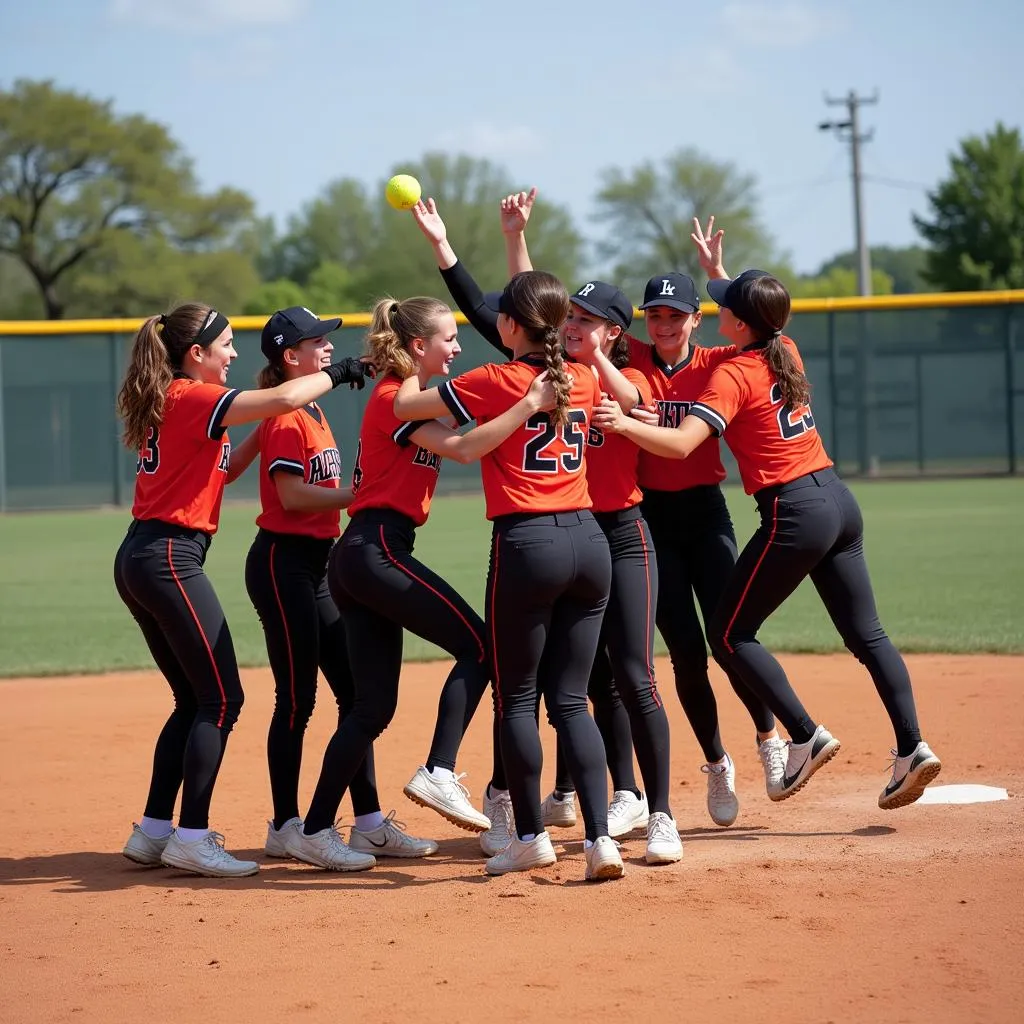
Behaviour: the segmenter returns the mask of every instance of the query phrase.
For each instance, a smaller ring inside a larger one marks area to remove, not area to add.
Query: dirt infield
[[[682,864],[654,869],[643,864],[643,839],[625,839],[626,879],[598,886],[584,885],[580,830],[552,831],[560,861],[553,869],[487,880],[476,840],[408,801],[400,791],[428,745],[443,665],[406,666],[398,717],[378,745],[377,765],[384,810],[394,805],[413,833],[439,838],[442,852],[425,862],[387,862],[369,873],[341,876],[272,861],[254,878],[223,882],[133,866],[118,853],[143,803],[152,744],[168,708],[168,692],[156,675],[0,681],[0,1021],[19,1022],[372,1021],[722,1020],[775,1018],[805,1021],[1018,1021],[1024,1019],[1022,805],[1024,783],[1024,658],[922,657],[910,658],[926,737],[945,762],[938,783],[979,782],[1006,787],[1010,801],[967,806],[917,806],[886,814],[874,803],[884,782],[891,732],[865,672],[849,657],[784,658],[810,710],[844,741],[841,755],[800,794],[780,806],[766,799],[749,723],[722,678],[716,679],[726,742],[737,762],[742,812],[734,828],[716,829],[706,816],[700,753],[672,694],[673,806],[686,847]],[[212,816],[232,851],[261,859],[269,799],[264,747],[272,690],[267,671],[246,671],[247,703],[230,744]],[[489,722],[481,713],[467,738],[460,764],[477,799],[488,776]],[[307,741],[303,802],[308,797],[331,724],[329,701],[322,701]]]

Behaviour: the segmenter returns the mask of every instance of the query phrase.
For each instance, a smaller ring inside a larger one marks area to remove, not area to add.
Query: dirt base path
[[[721,676],[716,677],[725,740],[737,763],[741,810],[736,826],[718,830],[705,814],[701,756],[673,694],[668,701],[673,732],[673,805],[686,848],[681,864],[654,869],[643,864],[643,838],[623,841],[628,874],[621,882],[584,886],[581,830],[553,831],[559,863],[551,869],[487,880],[476,840],[405,799],[400,789],[426,752],[444,665],[407,665],[398,716],[376,749],[383,810],[395,807],[414,834],[439,838],[441,853],[424,862],[386,862],[369,873],[340,876],[262,858],[269,799],[264,746],[271,705],[271,679],[266,671],[245,671],[246,705],[230,744],[214,802],[213,819],[232,851],[264,862],[258,877],[233,881],[199,880],[175,871],[134,867],[119,852],[143,806],[152,744],[169,707],[167,687],[153,674],[0,682],[0,1021],[19,1022],[199,1021],[408,1022],[607,1020],[612,1021],[786,1019],[805,1021],[1024,1021],[1022,803],[1024,770],[1024,658],[920,657],[910,659],[926,737],[945,762],[939,783],[980,782],[1008,788],[1010,801],[964,806],[916,806],[888,813],[877,810],[892,734],[866,674],[850,657],[788,657],[784,661],[810,710],[844,741],[841,755],[800,794],[780,806],[767,801],[749,722]],[[460,763],[477,800],[489,774],[489,720],[483,712],[472,725]],[[307,739],[302,804],[307,800],[332,723],[329,700],[322,700]],[[545,726],[546,784],[553,769],[553,733]]]

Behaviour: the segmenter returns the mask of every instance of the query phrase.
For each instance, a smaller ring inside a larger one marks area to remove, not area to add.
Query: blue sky
[[[47,78],[165,123],[192,157],[203,186],[236,185],[253,195],[261,212],[282,220],[335,178],[349,175],[373,184],[395,164],[436,148],[488,157],[505,166],[522,185],[538,184],[542,196],[568,204],[588,235],[600,231],[589,220],[601,168],[658,158],[687,143],[757,176],[763,221],[802,272],[853,244],[848,147],[817,124],[843,112],[826,107],[823,96],[879,92],[879,104],[863,109],[864,126],[875,133],[863,151],[868,242],[901,245],[917,240],[910,214],[926,210],[925,191],[946,174],[949,154],[964,135],[989,131],[998,120],[1019,127],[1024,106],[1024,9],[1018,0],[979,0],[971,5],[944,0],[752,0],[703,4],[666,0],[519,3],[320,0],[35,0],[17,7],[5,2],[0,35],[0,84],[7,87],[18,77]]]

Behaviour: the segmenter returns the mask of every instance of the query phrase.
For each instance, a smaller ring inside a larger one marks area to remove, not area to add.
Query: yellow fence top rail
[[[792,307],[793,313],[826,313],[834,311],[888,311],[895,310],[1024,304],[1024,289],[1011,290],[831,298],[821,299],[793,299]],[[133,334],[144,321],[140,318],[111,318],[103,319],[0,321],[0,336],[111,334]],[[233,329],[241,331],[257,331],[262,329],[268,316],[235,316],[230,318]],[[346,327],[367,327],[372,319],[368,312],[320,315],[341,315]],[[713,314],[718,310],[714,303],[705,302],[701,308],[704,313]],[[462,314],[456,316],[458,323],[467,323]],[[643,317],[642,311],[636,311],[636,316]]]

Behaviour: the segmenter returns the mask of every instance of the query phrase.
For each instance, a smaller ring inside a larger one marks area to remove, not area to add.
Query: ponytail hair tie
[[[393,317],[399,312],[400,304],[398,301],[395,301],[390,308],[388,314],[389,318]]]
[[[162,327],[166,325],[167,319],[166,314],[160,314],[158,318],[158,326]]]

